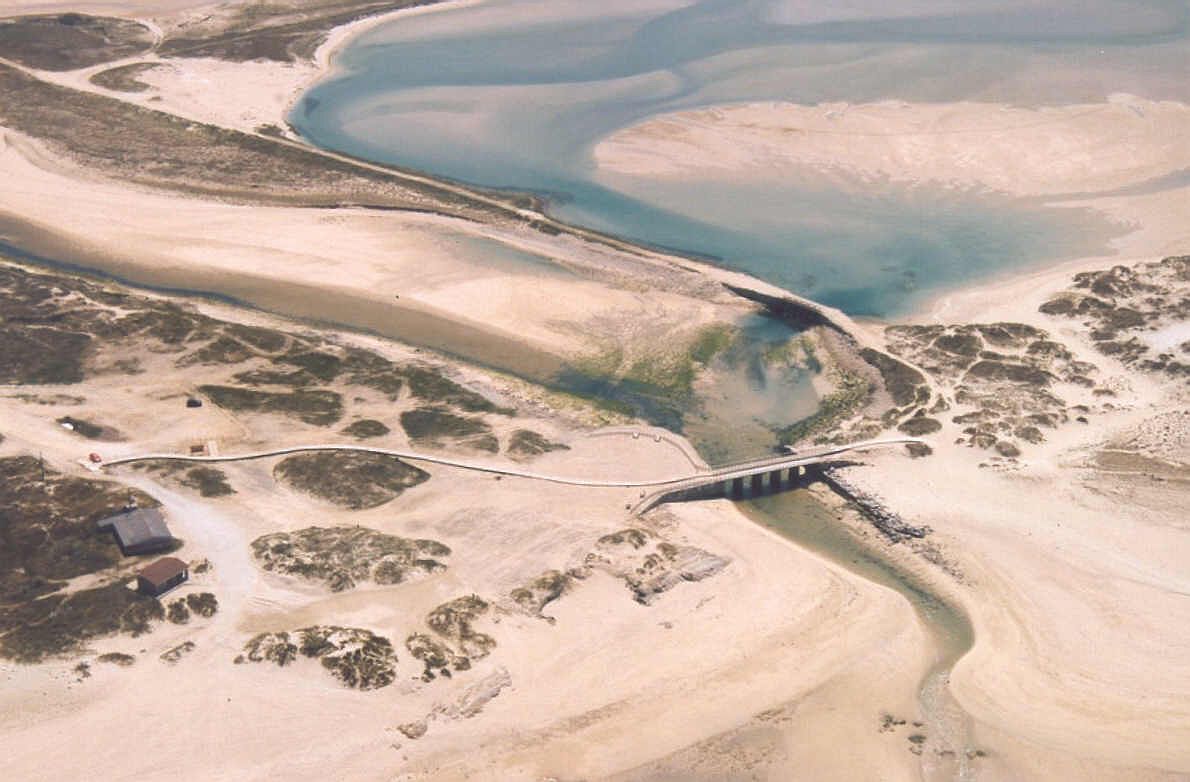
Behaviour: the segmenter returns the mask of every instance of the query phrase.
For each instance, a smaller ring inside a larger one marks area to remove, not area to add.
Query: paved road
[[[207,456],[161,453],[116,458],[101,465],[105,468],[138,462],[160,460],[207,463],[246,461],[300,453],[329,451],[350,451],[377,454],[480,472],[567,485],[602,488],[679,488],[686,484],[699,485],[769,472],[775,470],[817,463],[841,454],[877,447],[923,441],[917,438],[902,437],[867,441],[848,445],[817,448],[773,456],[665,478],[642,480],[623,479],[619,480],[589,479],[544,474],[510,466],[427,454],[413,451],[347,444],[321,444],[297,446],[238,454]]]

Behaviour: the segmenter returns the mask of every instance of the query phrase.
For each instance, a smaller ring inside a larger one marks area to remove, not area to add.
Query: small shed
[[[104,519],[98,522],[99,529],[110,529],[114,534],[122,552],[126,555],[150,553],[167,549],[175,542],[167,526],[160,510],[156,508],[130,508],[121,513]]]
[[[186,408],[200,408],[203,404],[201,399],[194,397],[189,397],[186,401]]]
[[[183,561],[174,557],[165,557],[155,561],[141,570],[138,574],[138,591],[143,594],[156,597],[165,593],[188,580],[188,565]]]

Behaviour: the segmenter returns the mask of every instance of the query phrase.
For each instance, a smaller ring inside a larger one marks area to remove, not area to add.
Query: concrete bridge
[[[633,509],[633,514],[641,514],[662,503],[724,496],[738,498],[793,488],[802,481],[808,467],[827,461],[843,454],[879,447],[921,442],[919,438],[899,437],[835,446],[807,449],[670,477],[641,480],[626,479],[613,480],[551,475],[493,463],[460,459],[406,450],[347,444],[322,444],[295,446],[236,454],[216,455],[197,455],[154,453],[116,458],[93,467],[99,469],[147,461],[172,461],[206,463],[246,461],[309,452],[334,451],[362,452],[504,476],[516,477],[558,484],[596,488],[619,488],[648,490]]]
[[[666,482],[644,496],[632,509],[633,515],[640,515],[662,503],[723,497],[738,499],[785,491],[806,483],[815,466],[831,461],[842,455],[878,447],[925,442],[914,436],[865,441],[846,445],[814,448],[719,467],[693,475],[679,481]]]

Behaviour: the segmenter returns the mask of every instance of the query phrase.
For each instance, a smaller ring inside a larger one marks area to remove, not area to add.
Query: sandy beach
[[[1172,357],[1186,321],[1164,304],[1107,339],[1090,319],[1040,309],[1064,296],[1088,296],[1075,277],[1120,265],[1141,270],[1190,248],[1186,217],[1190,106],[1117,94],[1105,103],[1034,109],[987,103],[762,104],[718,106],[656,118],[610,135],[593,153],[606,181],[738,179],[829,183],[844,190],[882,182],[995,192],[1038,204],[1074,204],[1102,212],[1122,227],[1108,255],[1008,274],[942,294],[893,324],[818,309],[811,345],[844,344],[815,383],[832,402],[867,348],[872,392],[834,428],[852,433],[934,420],[928,457],[899,448],[865,454],[839,473],[896,515],[910,533],[892,534],[821,482],[790,494],[805,527],[782,536],[728,499],[668,504],[633,518],[637,490],[561,486],[435,466],[370,507],[345,506],[332,486],[296,484],[278,458],[218,465],[231,494],[207,496],[192,474],[156,467],[89,472],[82,459],[213,447],[222,454],[327,441],[461,453],[564,475],[655,477],[698,468],[682,435],[650,427],[629,412],[547,386],[565,367],[601,367],[613,381],[670,383],[655,366],[697,376],[700,345],[762,312],[779,288],[710,265],[556,228],[521,205],[495,216],[320,201],[272,182],[215,195],[149,185],[91,165],[28,133],[0,126],[0,241],[20,250],[0,271],[33,280],[55,262],[45,293],[6,289],[5,339],[36,337],[81,313],[113,334],[96,340],[74,381],[17,372],[0,387],[0,462],[36,455],[68,478],[110,480],[158,499],[188,562],[210,564],[175,595],[217,594],[215,616],[157,623],[146,636],[112,632],[35,663],[0,658],[0,743],[13,779],[132,778],[491,780],[601,779],[1178,780],[1190,773],[1190,548],[1185,510],[1190,489],[1190,426],[1185,379],[1112,347],[1134,333]],[[252,133],[283,122],[296,95],[329,70],[333,51],[387,16],[366,18],[333,29],[310,58],[286,62],[147,54],[36,77],[205,124]],[[255,540],[314,529],[367,530],[436,547],[438,562],[384,583],[374,572],[338,590],[304,570],[270,571]],[[327,626],[365,629],[392,641],[390,681],[373,690],[353,689],[307,653],[283,665],[251,659],[251,639]],[[221,31],[238,7],[169,0],[79,3],[29,1],[13,13],[80,11],[151,18],[158,30]],[[132,753],[98,725],[151,725],[158,752]],[[147,62],[142,93],[93,85],[97,72]],[[1118,312],[1157,294],[1156,275],[1126,294],[1100,280]],[[134,571],[127,557],[104,574],[76,577],[65,590]],[[899,401],[892,360],[921,382]],[[112,326],[137,316],[161,325],[125,334]],[[63,417],[102,424],[92,442]],[[418,635],[449,651],[433,666]],[[70,267],[120,280],[82,283]],[[1013,369],[1031,369],[1028,383],[1003,379]],[[952,625],[970,621],[970,650]],[[136,660],[127,666],[101,662],[103,653]],[[763,294],[743,299],[726,284]],[[1176,278],[1162,296],[1184,295]]]

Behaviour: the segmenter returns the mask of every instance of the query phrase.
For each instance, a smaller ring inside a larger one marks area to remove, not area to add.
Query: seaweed
[[[0,20],[0,49],[6,58],[32,68],[55,71],[68,71],[134,56],[149,50],[154,42],[152,32],[143,24],[131,20],[74,13],[21,16]]]
[[[561,443],[551,441],[539,433],[525,429],[517,429],[509,437],[508,452],[513,455],[532,456],[559,450],[569,450],[569,446]]]
[[[483,419],[461,416],[441,407],[421,407],[403,412],[400,417],[401,425],[410,438],[415,442],[438,444],[442,438],[464,439],[491,435],[491,428]]]
[[[474,622],[489,610],[490,604],[477,595],[472,594],[449,601],[438,606],[429,613],[426,621],[431,630],[443,637],[455,641],[466,656],[475,659],[486,657],[496,645],[495,639],[474,629]]]
[[[182,485],[196,490],[204,497],[211,498],[231,495],[237,492],[227,483],[226,476],[220,469],[210,467],[201,466],[189,469],[181,480]]]
[[[870,348],[864,348],[859,351],[861,357],[880,372],[885,387],[897,405],[903,406],[915,402],[918,386],[925,384],[927,380],[921,373],[899,360],[889,355]]]
[[[317,625],[295,630],[296,644],[289,632],[262,633],[250,639],[244,646],[244,653],[235,658],[237,663],[270,661],[283,668],[298,659],[298,655],[319,660],[323,668],[347,686],[362,690],[377,689],[391,684],[395,679],[397,659],[391,641],[362,628]]]
[[[218,602],[214,594],[209,592],[202,592],[200,593],[192,593],[186,596],[186,602],[189,609],[195,614],[204,618],[210,618],[218,611]]]

